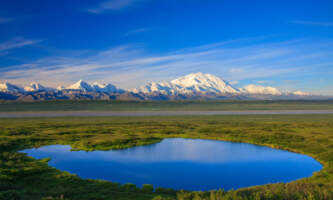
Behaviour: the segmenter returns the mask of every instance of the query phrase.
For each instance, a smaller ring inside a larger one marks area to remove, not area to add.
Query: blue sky
[[[132,88],[150,81],[164,81],[194,72],[212,73],[239,87],[249,84],[269,85],[284,90],[301,90],[321,94],[333,95],[333,1],[311,0],[255,0],[251,1],[239,0],[87,0],[13,0],[15,1],[0,1],[0,81],[7,81],[18,84],[26,84],[32,81],[37,81],[48,86],[67,85],[81,79],[88,81],[97,81],[114,84],[123,88]]]

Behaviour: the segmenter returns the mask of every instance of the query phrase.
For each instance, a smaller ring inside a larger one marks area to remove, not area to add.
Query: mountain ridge
[[[158,83],[152,82],[138,88],[130,90],[135,93],[161,92],[163,94],[190,94],[199,92],[206,93],[204,92],[211,93],[229,93],[233,94],[235,93],[239,93],[239,90],[231,85],[227,82],[211,74],[205,74],[198,72],[199,73],[194,73],[184,76],[178,78],[167,82],[160,82]]]
[[[5,93],[9,93],[20,98],[24,98],[32,100],[45,99],[125,99],[148,100],[176,100],[180,99],[184,100],[189,99],[271,99],[283,98],[281,99],[296,98],[311,98],[317,96],[306,92],[301,91],[283,92],[276,88],[268,86],[256,85],[253,84],[247,85],[242,88],[237,88],[228,82],[214,75],[199,72],[186,75],[170,81],[158,82],[151,82],[139,87],[127,90],[121,89],[112,84],[107,84],[95,82],[91,83],[80,80],[73,84],[66,87],[62,86],[55,88],[46,87],[36,82],[32,82],[29,86],[21,87],[8,82],[0,83],[0,92]]]

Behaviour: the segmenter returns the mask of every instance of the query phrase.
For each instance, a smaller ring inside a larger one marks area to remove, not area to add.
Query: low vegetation
[[[171,200],[196,200],[200,199],[213,200],[247,200],[274,199],[307,200],[318,199],[329,200],[333,199],[333,115],[252,115],[250,116],[183,116],[173,117],[109,117],[51,118],[0,119],[0,199],[6,200],[17,199],[31,200],[42,199],[64,199],[68,200],[105,199]],[[288,183],[271,184],[227,191],[222,190],[201,192],[181,191],[175,191],[171,189],[157,188],[146,184],[141,189],[132,184],[122,185],[106,181],[98,180],[82,179],[75,175],[64,172],[48,166],[48,159],[37,160],[17,151],[22,149],[54,144],[70,144],[74,150],[101,150],[125,148],[140,145],[145,145],[158,142],[165,138],[173,137],[196,138],[244,142],[269,146],[306,154],[315,158],[323,164],[324,168],[311,177]]]
[[[264,101],[234,101],[230,100],[218,101],[122,101],[100,100],[95,101],[91,100],[65,100],[59,101],[23,102],[15,102],[11,101],[3,102],[0,101],[0,112],[25,112],[48,111],[80,111],[84,110],[95,111],[224,111],[265,110],[333,110],[333,100],[322,101],[298,100]]]

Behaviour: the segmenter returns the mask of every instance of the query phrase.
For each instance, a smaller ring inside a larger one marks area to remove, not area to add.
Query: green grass
[[[0,103],[0,112],[16,112],[49,111],[80,111],[84,110],[95,111],[214,111],[259,110],[333,110],[333,101],[291,101],[293,100],[285,101],[102,101],[104,100],[96,101],[75,101],[66,100],[62,101],[52,101],[30,102],[4,102]]]
[[[87,199],[156,199],[184,199],[188,200],[203,199],[211,200],[240,199],[244,200],[277,199],[303,200],[318,199],[333,200],[333,115],[252,115],[250,116],[202,116],[152,117],[108,117],[44,118],[0,119],[0,199],[16,199],[33,200],[45,198],[82,200]],[[302,153],[312,156],[323,164],[324,168],[311,177],[288,183],[271,184],[228,191],[195,192],[177,191],[159,188],[154,193],[149,184],[143,188],[138,188],[130,184],[125,185],[97,180],[84,180],[75,175],[60,171],[47,165],[48,159],[37,160],[16,151],[24,149],[52,144],[70,144],[74,149],[89,150],[101,150],[125,148],[140,145],[151,144],[170,137],[196,138],[252,143]]]

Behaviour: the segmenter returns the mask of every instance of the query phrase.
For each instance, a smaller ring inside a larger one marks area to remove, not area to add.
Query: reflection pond
[[[156,187],[191,190],[209,190],[222,188],[226,190],[250,186],[281,182],[288,182],[305,177],[311,176],[313,172],[318,171],[322,168],[321,164],[309,156],[271,148],[249,144],[197,139],[190,139],[174,138],[172,139],[165,139],[159,143],[143,146],[134,147],[120,150],[96,151],[87,152],[83,151],[71,151],[71,147],[67,145],[54,145],[46,146],[35,149],[29,149],[21,151],[37,159],[46,158],[51,158],[49,165],[61,170],[76,174],[83,178],[102,179],[120,183],[133,183],[140,187],[143,184],[152,184]]]

